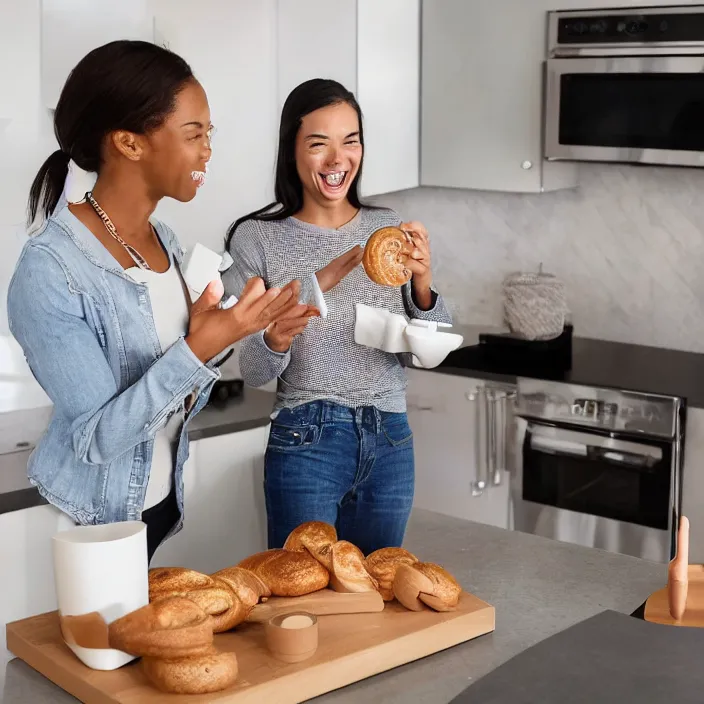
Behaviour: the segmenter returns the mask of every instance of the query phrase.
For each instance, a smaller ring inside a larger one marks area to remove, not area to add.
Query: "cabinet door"
[[[546,0],[439,0],[424,3],[422,25],[421,124],[421,185],[518,192],[536,192],[574,186],[576,182],[576,167],[571,164],[545,162],[542,157],[543,78],[547,31]]]
[[[365,139],[365,159],[361,190],[363,196],[367,196],[413,188],[419,185],[420,43],[420,0],[358,0],[357,45],[358,78],[357,97],[364,115]]]
[[[198,242],[216,251],[222,251],[227,228],[235,219],[272,201],[278,122],[276,99],[276,0],[230,0],[226,3],[212,0],[187,3],[168,0],[153,0],[157,40],[184,57],[207,92],[213,122],[217,129],[207,183],[189,204],[166,198],[159,203],[156,215],[174,227],[183,246],[189,248]]]
[[[152,567],[177,565],[208,573],[236,564],[247,556],[266,549],[266,515],[263,488],[264,455],[268,433],[268,427],[209,438],[192,443],[190,456],[184,470],[185,506],[184,526],[182,531],[162,545],[157,551],[152,562]]]
[[[338,81],[355,94],[357,90],[356,43],[357,31],[357,0],[278,0],[277,27],[278,56],[277,63],[277,96],[279,113],[289,93],[300,83],[313,78],[328,78]]]
[[[502,483],[497,486],[488,484],[481,495],[473,495],[472,484],[479,478],[476,459],[475,406],[466,396],[480,385],[482,381],[433,372],[408,370],[408,410],[409,422],[414,433],[416,480],[414,506],[456,517],[505,528],[509,527],[509,474],[502,472]]]
[[[279,111],[292,89],[305,80],[317,77],[335,79],[355,94],[363,113],[365,136],[365,162],[361,188],[362,195],[367,196],[418,187],[419,180],[420,0],[337,0],[333,4],[325,0],[279,0],[277,21],[278,65],[277,91]]]

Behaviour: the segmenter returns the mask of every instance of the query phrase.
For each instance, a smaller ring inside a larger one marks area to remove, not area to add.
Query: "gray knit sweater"
[[[406,409],[406,377],[401,358],[407,355],[397,355],[359,345],[354,341],[355,303],[362,303],[414,318],[446,322],[452,322],[441,296],[434,295],[433,309],[424,312],[414,304],[410,284],[398,289],[377,285],[368,278],[361,264],[324,296],[329,311],[327,318],[312,318],[303,333],[295,338],[290,351],[280,354],[268,348],[261,333],[248,338],[243,342],[240,353],[240,370],[247,385],[259,387],[278,377],[277,409],[317,400],[328,400],[347,407],[374,406],[383,411],[403,413]],[[357,244],[364,245],[371,234],[382,226],[398,226],[402,221],[393,210],[362,208],[352,221],[336,230],[319,227],[291,217],[283,220],[266,222],[250,220],[239,226],[232,240],[229,251],[235,263],[222,275],[226,294],[238,296],[249,278],[260,275],[269,287],[285,285],[297,277],[302,281],[302,300],[313,303],[310,275]]]

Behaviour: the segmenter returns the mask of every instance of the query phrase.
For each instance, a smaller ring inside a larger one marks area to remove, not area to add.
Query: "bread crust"
[[[196,571],[179,567],[168,567],[149,570],[149,593],[151,602],[167,597],[178,596],[190,599],[203,609],[205,613],[213,617],[213,631],[218,633],[230,630],[246,619],[249,612],[228,583]]]
[[[401,604],[410,610],[418,611],[423,610],[426,605],[436,611],[450,611],[455,609],[459,603],[462,590],[460,585],[452,575],[438,564],[417,562],[409,565],[404,563],[398,567],[393,584],[394,595]]]
[[[238,665],[235,652],[221,652],[213,647],[201,655],[187,658],[173,659],[164,659],[147,657],[142,660],[142,668],[148,680],[157,688],[164,692],[176,694],[205,694],[224,690],[236,681],[238,674]]]
[[[284,549],[298,552],[306,550],[322,564],[329,572],[332,568],[332,560],[331,547],[337,540],[336,529],[330,524],[320,521],[310,521],[300,525],[290,533],[284,545]]]
[[[384,601],[390,601],[394,599],[393,584],[396,573],[399,567],[404,564],[409,565],[419,562],[417,557],[403,548],[399,547],[380,548],[366,557],[365,563],[367,570],[371,576],[377,580],[380,592]]]
[[[363,553],[351,542],[341,540],[332,545],[332,570],[330,582],[333,590],[340,592],[359,592],[378,591],[378,582],[367,571]]]
[[[300,552],[281,549],[272,549],[251,556],[240,562],[238,566],[253,572],[265,583],[273,595],[287,597],[301,596],[327,587],[330,579],[330,574],[326,568],[306,551]]]
[[[213,620],[193,600],[183,597],[163,597],[112,622],[108,627],[108,638],[110,647],[140,657],[178,658],[199,655],[208,650],[213,645]]]

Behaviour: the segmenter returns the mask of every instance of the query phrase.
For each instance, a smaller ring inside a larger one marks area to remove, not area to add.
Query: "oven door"
[[[656,440],[638,441],[520,418],[516,424],[518,434],[511,486],[513,529],[559,540],[635,556],[658,562],[667,562],[672,556],[673,492],[671,443]]]
[[[626,57],[555,58],[547,60],[545,127],[545,155],[547,159],[558,160],[633,162],[704,167],[704,56],[630,56]]]

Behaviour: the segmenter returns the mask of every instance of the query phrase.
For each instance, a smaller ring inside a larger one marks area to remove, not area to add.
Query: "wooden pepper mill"
[[[678,622],[683,616],[686,609],[688,589],[689,527],[689,522],[686,516],[681,516],[677,540],[677,550],[675,558],[671,561],[668,570],[668,579],[667,590],[670,615]]]

